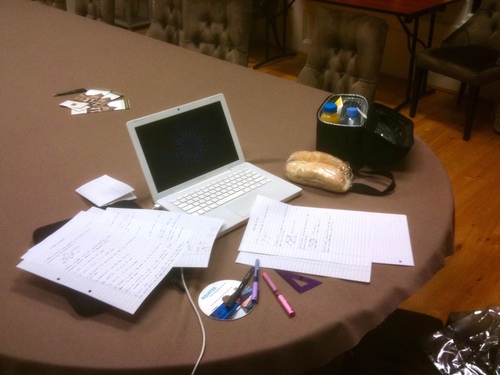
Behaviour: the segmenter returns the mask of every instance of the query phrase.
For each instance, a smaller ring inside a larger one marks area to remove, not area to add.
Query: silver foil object
[[[484,310],[474,311],[464,317],[432,335],[426,343],[426,350],[437,369],[444,375],[500,375],[500,350],[499,346],[500,328],[500,307],[494,307]]]

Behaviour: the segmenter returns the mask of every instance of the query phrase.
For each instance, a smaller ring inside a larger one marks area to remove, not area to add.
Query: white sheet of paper
[[[206,252],[210,253],[211,247],[222,224],[221,220],[203,217],[198,217],[196,221],[202,229],[185,220],[183,215],[166,211],[109,209],[105,211],[94,208],[88,211],[80,213],[62,228],[24,254],[18,267],[93,297],[132,314],[137,310],[144,300],[179,260],[183,252],[194,244],[199,245]]]
[[[372,213],[364,214],[372,216],[372,221],[376,224],[376,228],[372,245],[372,259],[373,263],[407,266],[414,266],[409,229],[406,215],[396,214]]]
[[[173,220],[169,223],[175,227],[179,226],[193,229],[193,233],[185,244],[185,250],[174,266],[178,267],[204,268],[208,267],[212,246],[223,223],[223,219],[218,219],[212,218],[209,220],[205,217],[168,212],[169,217]],[[119,211],[121,215],[128,215],[133,222],[137,219],[149,221],[157,220],[157,216],[164,216],[165,211],[157,210],[118,209],[114,208],[109,208],[105,211],[113,212],[115,210]],[[145,230],[136,225],[135,230],[139,232]],[[150,235],[155,235],[151,230]]]
[[[404,215],[382,214],[366,212],[292,206],[263,197],[258,197],[255,203],[240,247],[237,262],[252,265],[258,257],[263,266],[297,272],[334,277],[358,281],[369,282],[371,275],[371,265],[373,261],[384,263],[404,265],[413,265],[413,260],[406,218]]]
[[[353,211],[345,211],[316,208],[297,207],[259,196],[255,203],[239,251],[243,251],[280,256],[346,264],[371,264],[371,255],[367,250],[371,243],[373,233],[371,224],[365,216]],[[356,233],[352,238],[351,233]]]
[[[329,262],[317,261],[305,259],[281,257],[263,254],[258,254],[246,252],[239,252],[236,262],[250,265],[255,264],[255,259],[259,259],[262,266],[269,268],[309,274],[313,275],[338,278],[343,279],[361,282],[370,282],[371,276],[371,267],[372,263],[358,265]]]
[[[87,183],[76,189],[76,192],[84,197],[99,207],[102,207],[116,202],[122,200],[131,200],[136,199],[136,196],[132,193],[134,189],[130,186],[107,175],[104,175]]]

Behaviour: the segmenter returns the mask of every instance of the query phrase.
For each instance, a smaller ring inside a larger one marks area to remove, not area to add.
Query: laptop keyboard
[[[248,169],[243,169],[219,180],[178,198],[172,202],[173,204],[190,214],[196,214],[200,215],[205,213],[247,193],[270,182],[271,180],[255,171]]]

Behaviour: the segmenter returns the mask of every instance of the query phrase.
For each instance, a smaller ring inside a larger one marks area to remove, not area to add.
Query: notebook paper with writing
[[[263,197],[259,197],[256,202],[239,249],[237,262],[251,265],[258,258],[265,267],[365,282],[369,282],[371,277],[371,264],[374,262],[412,266],[413,259],[407,221],[404,215],[292,206]]]
[[[207,265],[213,243],[223,221],[217,219],[198,217],[190,218],[185,215],[156,210],[112,209],[102,210],[93,208],[85,212],[81,212],[60,229],[32,248],[24,255],[18,267],[27,271],[77,291],[132,314],[136,311],[152,291],[163,279],[173,267],[178,265],[184,254],[191,249],[194,257],[203,252]]]
[[[127,122],[127,126],[143,172],[154,202],[170,211],[191,213],[224,219],[224,223],[219,235],[226,233],[247,221],[256,197],[260,195],[280,201],[286,201],[298,195],[302,189],[245,161],[241,147],[223,93]],[[216,194],[212,191],[206,193],[207,199],[204,203],[208,210],[192,211],[195,204],[178,203],[189,194],[204,187],[214,186],[217,181],[244,170],[256,175],[255,181],[264,181],[263,185],[251,184],[256,189],[238,188],[227,198],[214,198]]]

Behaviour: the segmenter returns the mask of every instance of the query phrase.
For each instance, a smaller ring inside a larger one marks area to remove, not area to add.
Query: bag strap
[[[381,196],[386,195],[395,190],[396,184],[393,174],[389,171],[383,170],[375,170],[365,171],[353,170],[354,177],[360,177],[379,180],[382,180],[378,177],[380,176],[384,177],[390,180],[390,184],[382,191],[375,188],[371,186],[361,183],[353,183],[349,191],[352,192],[367,195],[377,196]]]

